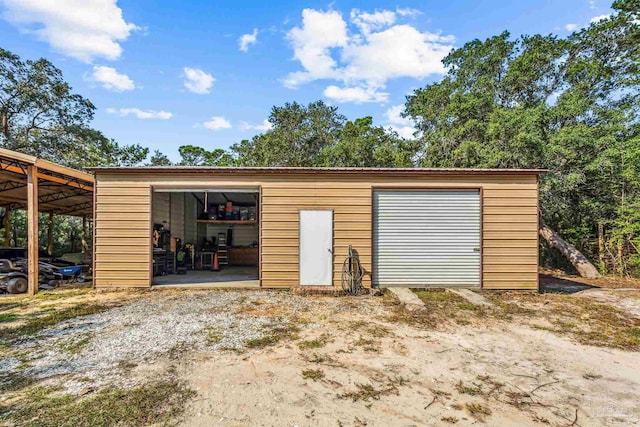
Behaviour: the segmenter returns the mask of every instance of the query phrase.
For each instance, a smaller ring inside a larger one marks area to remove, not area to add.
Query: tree
[[[615,230],[623,213],[622,207],[638,201],[640,185],[638,172],[638,71],[639,67],[638,42],[637,0],[614,3],[620,11],[608,19],[595,23],[563,40],[555,36],[524,36],[512,41],[506,32],[483,41],[475,40],[452,52],[442,61],[449,71],[443,80],[415,91],[406,101],[406,114],[415,120],[422,136],[418,158],[421,165],[440,167],[540,167],[550,169],[541,182],[541,209],[544,220],[541,232],[552,247],[563,249],[578,271],[586,275],[596,276],[595,268],[579,260],[576,248],[564,241],[559,247],[559,235],[549,228],[561,229],[565,238],[576,241],[596,234],[599,223],[606,222]],[[633,237],[626,233],[626,242]]]
[[[324,148],[322,155],[324,166],[352,167],[411,167],[413,150],[410,143],[399,138],[397,134],[388,132],[382,127],[373,125],[372,117],[370,116],[346,122],[340,133],[338,140],[334,143]]]
[[[148,164],[148,166],[168,166],[172,165],[172,163],[170,159],[164,154],[158,150],[156,149],[153,153]]]
[[[336,107],[328,106],[322,101],[317,101],[304,106],[295,102],[286,104],[282,107],[273,107],[268,120],[273,125],[271,129],[262,134],[255,136],[250,140],[244,140],[230,148],[237,158],[238,164],[244,166],[318,166],[323,164],[323,153],[326,147],[333,145],[338,140],[346,119],[343,115],[339,114]]]
[[[73,93],[71,87],[64,79],[61,71],[45,59],[23,61],[17,55],[0,48],[0,143],[2,147],[50,160],[65,165],[77,168],[101,165],[130,165],[140,163],[148,154],[149,150],[138,145],[121,145],[107,138],[100,132],[89,127],[89,123],[93,118],[95,107],[91,102],[80,95]]]
[[[2,144],[7,148],[36,156],[47,155],[56,155],[67,152],[68,146],[67,133],[85,127],[92,118],[95,108],[91,102],[79,95],[71,92],[71,88],[64,80],[61,71],[45,59],[22,61],[18,56],[0,48],[0,120],[2,124]]]
[[[189,145],[179,147],[179,152],[181,159],[179,165],[190,166],[234,166],[235,160],[231,154],[222,149],[216,149],[209,151],[200,147]]]

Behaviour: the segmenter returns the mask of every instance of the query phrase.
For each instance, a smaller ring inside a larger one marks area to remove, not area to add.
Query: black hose
[[[356,252],[355,254],[350,245],[348,255],[344,261],[342,266],[341,285],[344,292],[350,295],[359,295],[362,291],[363,287],[362,286],[363,270]]]

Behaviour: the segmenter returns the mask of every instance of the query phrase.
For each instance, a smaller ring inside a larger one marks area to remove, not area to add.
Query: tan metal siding
[[[484,187],[483,222],[483,285],[484,289],[537,289],[538,283],[538,219],[537,214],[538,204],[537,183],[528,184],[516,184],[492,185]]]
[[[491,175],[463,176],[384,176],[364,173],[348,177],[337,175],[302,176],[273,174],[254,176],[217,176],[213,174],[163,174],[159,172],[131,175],[119,175],[102,172],[97,175],[98,183],[96,213],[96,286],[149,286],[150,185],[178,188],[201,186],[237,187],[242,186],[262,187],[262,207],[260,211],[262,231],[261,248],[262,272],[262,286],[272,288],[298,286],[298,209],[332,209],[334,213],[334,286],[340,286],[340,271],[349,243],[358,251],[365,271],[365,286],[371,286],[371,201],[373,188],[483,188],[483,239],[482,243],[483,287],[489,289],[537,289],[537,176],[495,176]]]
[[[99,183],[96,193],[95,220],[94,222],[95,248],[94,282],[96,287],[148,287],[150,282],[150,244],[151,226],[150,209],[151,205],[150,188],[147,183],[134,181],[114,181],[104,180]]]
[[[334,286],[340,286],[340,278],[342,263],[347,254],[349,243],[359,252],[362,265],[365,271],[364,285],[370,287],[371,280],[371,184],[356,181],[342,182],[325,182],[295,180],[297,181],[270,182],[262,184],[262,287],[298,287],[299,267],[298,259],[299,235],[299,209],[326,209],[334,211],[334,251],[333,274]]]

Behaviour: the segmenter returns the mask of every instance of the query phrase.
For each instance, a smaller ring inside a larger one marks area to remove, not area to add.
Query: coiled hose
[[[341,278],[341,285],[344,292],[350,295],[359,295],[362,291],[363,287],[362,286],[363,270],[361,266],[357,252],[354,252],[350,244],[348,250],[348,255],[343,262]]]

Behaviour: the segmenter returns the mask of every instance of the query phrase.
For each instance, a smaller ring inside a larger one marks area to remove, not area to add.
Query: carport
[[[39,243],[38,212],[49,213],[47,249],[51,251],[53,244],[53,216],[58,214],[83,217],[82,241],[83,251],[86,245],[88,222],[92,217],[93,209],[94,179],[92,175],[28,155],[0,148],[0,205],[6,209],[4,220],[5,231],[4,246],[10,246],[10,219],[12,210],[24,209],[27,213],[28,294],[33,295],[38,291],[38,278],[39,274],[38,261]]]

